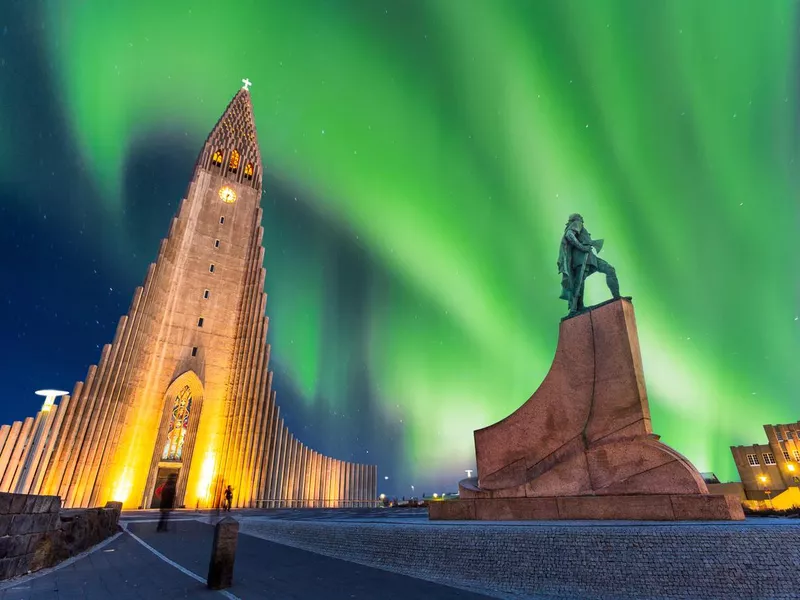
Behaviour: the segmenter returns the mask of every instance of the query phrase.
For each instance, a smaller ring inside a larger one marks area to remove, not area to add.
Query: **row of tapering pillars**
[[[267,473],[268,479],[264,497],[254,500],[238,498],[234,491],[233,507],[284,508],[342,508],[375,506],[377,502],[377,467],[343,461],[325,456],[305,446],[292,435],[280,419],[275,437],[275,446]],[[59,408],[63,410],[66,397],[60,406],[54,405],[48,410],[9,425],[0,425],[0,492],[40,494],[43,478],[61,422]]]
[[[42,410],[34,417],[29,417],[22,421],[17,421],[9,425],[0,425],[0,492],[32,494],[40,494],[46,468],[55,442],[54,430],[57,432],[59,422],[58,413],[59,406],[51,405],[48,410]]]

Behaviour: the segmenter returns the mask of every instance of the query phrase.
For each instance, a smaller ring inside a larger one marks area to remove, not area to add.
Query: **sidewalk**
[[[219,595],[206,589],[205,586],[162,561],[127,534],[122,534],[106,546],[87,555],[64,567],[55,569],[41,576],[35,574],[14,582],[12,586],[0,591],[0,600],[125,600],[141,599],[220,597]]]

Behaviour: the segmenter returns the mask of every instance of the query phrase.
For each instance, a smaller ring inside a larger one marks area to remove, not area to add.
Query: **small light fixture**
[[[762,483],[766,483],[767,481],[767,477],[765,475],[761,475],[760,477],[759,475],[759,479]]]
[[[380,493],[380,497],[379,495],[380,500],[384,500],[386,496],[382,493],[381,495]]]
[[[787,467],[790,472],[794,472],[795,470],[795,465],[791,463],[790,462],[787,466]]]
[[[438,494],[436,493],[434,493],[433,496],[434,498],[438,498]]]

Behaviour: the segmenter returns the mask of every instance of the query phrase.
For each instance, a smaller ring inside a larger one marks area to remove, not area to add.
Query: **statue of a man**
[[[561,243],[558,261],[559,272],[562,276],[562,292],[560,298],[568,301],[571,315],[584,309],[583,298],[585,279],[594,272],[599,272],[606,275],[606,281],[613,298],[620,298],[619,285],[615,270],[611,265],[594,254],[593,249],[600,251],[603,245],[603,240],[592,240],[590,234],[584,227],[584,222],[581,214],[573,214],[569,217]]]

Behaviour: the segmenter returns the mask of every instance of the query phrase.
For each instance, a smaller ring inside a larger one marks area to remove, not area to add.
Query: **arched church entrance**
[[[193,371],[187,371],[175,379],[170,385],[165,393],[163,410],[144,498],[143,505],[152,508],[160,507],[161,492],[170,475],[177,475],[175,507],[183,506],[186,486],[203,399],[203,387],[201,381]]]

